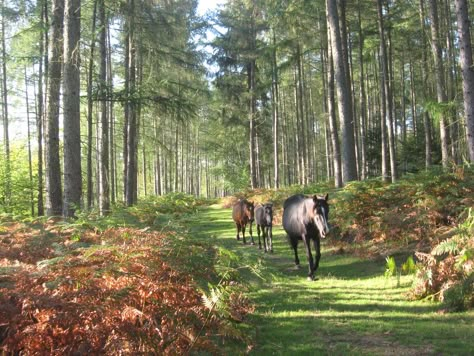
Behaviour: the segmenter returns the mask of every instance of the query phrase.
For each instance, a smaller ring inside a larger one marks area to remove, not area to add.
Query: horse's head
[[[323,197],[315,195],[313,196],[314,208],[314,222],[319,231],[321,237],[324,238],[329,232],[329,225],[328,221],[329,217],[329,213],[328,194]]]
[[[273,216],[273,204],[269,203],[263,205],[264,211],[264,215],[267,225],[271,225],[272,224]]]
[[[254,202],[249,201],[245,201],[245,215],[248,217],[249,221],[254,221]]]

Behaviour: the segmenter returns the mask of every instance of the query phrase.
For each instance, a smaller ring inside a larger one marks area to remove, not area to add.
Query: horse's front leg
[[[261,246],[260,234],[261,234],[262,231],[264,244],[265,246],[265,232],[264,234],[265,229],[264,226],[262,229],[259,224],[255,225],[257,226],[257,230],[258,240],[259,249],[263,248]]]
[[[320,238],[318,235],[313,241],[314,246],[315,250],[315,261],[313,273],[314,276],[314,274],[318,268],[321,255],[320,248]]]
[[[272,233],[272,226],[269,226],[268,229],[267,234],[267,238],[269,246],[268,247],[271,253],[272,252],[273,254],[273,243],[272,238],[273,240]]]
[[[254,245],[255,245],[255,244],[252,232],[252,223],[254,222],[250,221],[249,232],[251,239],[251,244]]]
[[[264,252],[266,253],[268,248],[267,247],[267,236],[268,232],[267,232],[268,230],[266,226],[263,226],[262,229],[263,244],[264,248]]]
[[[242,224],[241,229],[242,229],[243,243],[244,244],[246,244],[246,240],[245,235],[246,224]]]
[[[305,235],[302,236],[302,237],[305,247],[308,263],[309,264],[308,271],[309,271],[308,276],[308,280],[313,280],[314,278],[314,266],[310,243],[309,238]]]

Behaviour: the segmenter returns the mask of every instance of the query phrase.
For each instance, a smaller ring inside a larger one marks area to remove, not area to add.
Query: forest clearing
[[[423,269],[423,261],[417,261],[415,270],[408,273],[402,272],[402,264],[417,251],[428,253],[447,236],[459,245],[458,251],[437,256],[440,265],[473,250],[473,227],[471,215],[466,239],[455,240],[463,227],[456,225],[467,217],[461,214],[472,203],[474,188],[472,173],[464,172],[464,179],[453,175],[421,175],[401,182],[397,189],[374,181],[333,193],[331,224],[335,232],[323,241],[321,264],[314,281],[306,281],[306,268],[295,269],[291,249],[280,224],[282,199],[291,191],[257,191],[248,193],[255,201],[273,199],[277,210],[274,225],[274,253],[265,253],[256,246],[236,240],[229,199],[219,202],[203,201],[181,194],[171,195],[141,203],[137,207],[117,210],[109,216],[85,215],[71,222],[42,219],[14,221],[4,216],[1,221],[0,318],[0,343],[4,352],[48,353],[57,355],[77,352],[106,354],[148,352],[163,354],[211,353],[216,354],[393,354],[424,355],[439,354],[462,355],[472,352],[474,311],[458,311],[473,307],[472,254],[462,259],[466,274],[452,263],[445,264],[442,277],[433,266],[433,284],[444,284],[444,303],[439,302],[440,293],[433,291],[418,296],[416,280]],[[406,192],[404,208],[416,213],[412,220],[402,225],[391,217],[392,210],[401,200],[399,189]],[[353,211],[342,212],[345,203],[357,201],[370,207],[382,190],[384,199],[379,205],[362,212],[366,217],[352,215]],[[352,235],[356,223],[361,231],[374,216],[371,209],[377,209],[380,225],[371,229],[370,236]],[[460,300],[449,296],[446,289],[464,281],[470,282],[470,290]],[[387,257],[395,257],[397,273],[388,273]],[[459,214],[445,215],[455,206],[459,208]],[[470,197],[463,198],[459,192],[468,192]],[[418,235],[421,230],[428,237],[423,239]],[[307,189],[326,189],[321,186]]]

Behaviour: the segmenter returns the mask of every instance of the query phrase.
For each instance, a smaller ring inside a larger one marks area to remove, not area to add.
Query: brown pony
[[[236,225],[237,229],[237,240],[240,240],[240,231],[242,231],[243,243],[246,244],[245,231],[247,224],[250,223],[249,231],[251,238],[251,245],[255,245],[252,233],[252,224],[254,220],[254,203],[246,200],[247,199],[240,199],[233,207],[232,213],[232,217]]]

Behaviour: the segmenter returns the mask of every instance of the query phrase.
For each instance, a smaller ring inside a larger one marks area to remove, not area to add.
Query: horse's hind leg
[[[294,251],[295,261],[295,266],[299,269],[300,261],[298,257],[297,247],[298,243],[298,239],[294,237],[289,237],[291,245]]]

